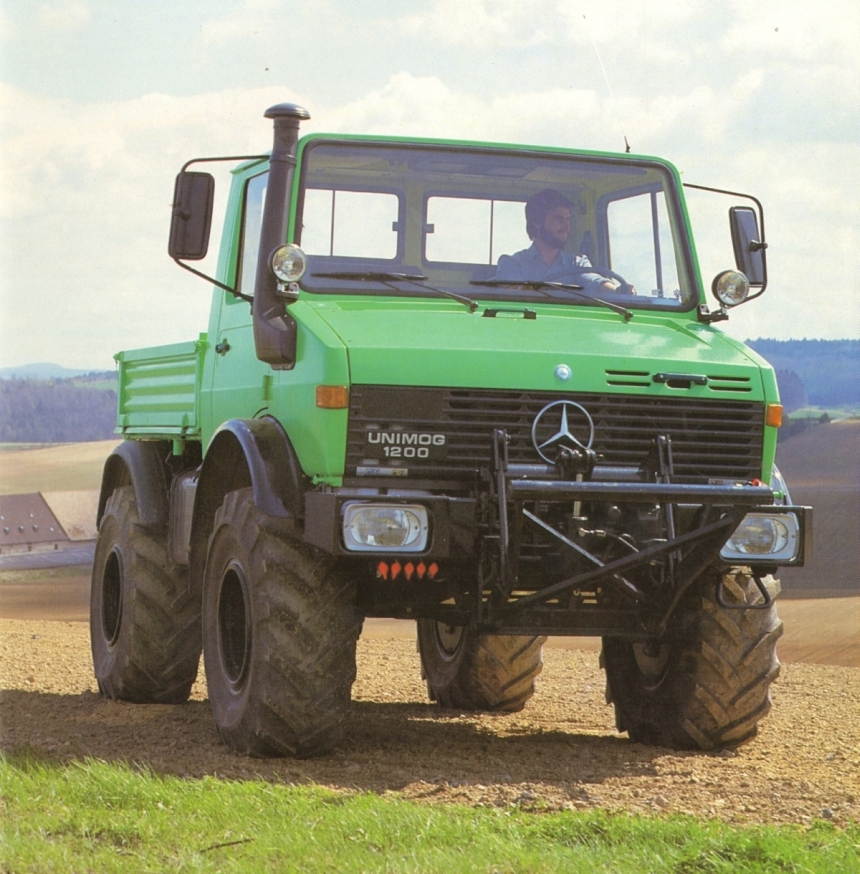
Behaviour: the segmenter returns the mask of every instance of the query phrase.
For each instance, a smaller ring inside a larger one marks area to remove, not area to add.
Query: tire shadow
[[[0,693],[3,750],[12,755],[27,753],[58,764],[95,759],[110,762],[126,762],[158,774],[194,779],[209,776],[230,779],[259,778],[274,782],[295,783],[311,782],[341,790],[380,792],[399,790],[412,784],[503,786],[507,784],[542,783],[564,789],[580,783],[598,784],[611,779],[655,775],[655,759],[693,755],[631,743],[626,737],[557,730],[519,729],[516,716],[465,715],[429,704],[354,702],[345,722],[345,740],[339,748],[327,756],[311,759],[252,759],[235,754],[220,742],[207,701],[191,701],[183,705],[140,705],[108,700],[93,692],[72,695],[10,690]]]

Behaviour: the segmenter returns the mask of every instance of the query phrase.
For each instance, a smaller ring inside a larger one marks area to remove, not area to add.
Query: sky
[[[116,350],[191,340],[206,329],[212,287],[175,266],[166,251],[174,177],[186,159],[202,156],[256,154],[270,149],[272,128],[262,113],[276,102],[296,102],[312,113],[302,130],[446,137],[618,151],[664,156],[678,167],[685,181],[755,194],[764,204],[768,244],[769,287],[763,297],[737,309],[719,327],[737,338],[859,338],[860,332],[860,13],[855,0],[598,0],[134,0],[0,0],[0,367],[48,361],[75,368],[112,369]]]

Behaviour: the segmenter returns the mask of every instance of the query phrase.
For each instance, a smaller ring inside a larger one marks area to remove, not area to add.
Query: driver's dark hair
[[[525,205],[526,229],[530,240],[535,238],[547,215],[560,206],[564,206],[572,210],[572,202],[558,191],[553,189],[545,189],[529,197]]]

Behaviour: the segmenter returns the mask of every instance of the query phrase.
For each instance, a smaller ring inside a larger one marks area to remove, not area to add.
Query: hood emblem
[[[560,400],[549,403],[540,410],[534,420],[531,431],[532,444],[540,457],[549,464],[555,464],[557,450],[563,447],[582,450],[591,448],[594,438],[594,423],[586,409],[574,401]]]

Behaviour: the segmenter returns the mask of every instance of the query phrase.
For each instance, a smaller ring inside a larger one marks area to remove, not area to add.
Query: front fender
[[[224,422],[215,433],[205,457],[200,477],[201,487],[205,489],[211,486],[217,491],[217,483],[229,482],[233,477],[232,467],[243,460],[247,471],[247,479],[233,488],[249,485],[253,488],[255,505],[263,514],[279,517],[304,517],[304,495],[311,482],[304,474],[289,439],[279,422],[271,416],[259,419],[235,419]],[[221,490],[221,499],[232,488]]]
[[[215,514],[228,493],[236,489],[252,487],[256,507],[265,515],[283,518],[304,518],[304,497],[311,483],[302,470],[287,434],[277,420],[266,417],[259,419],[233,419],[222,424],[213,436],[201,468],[195,498],[191,539],[190,561],[193,579],[201,581],[208,541],[213,528]]]

